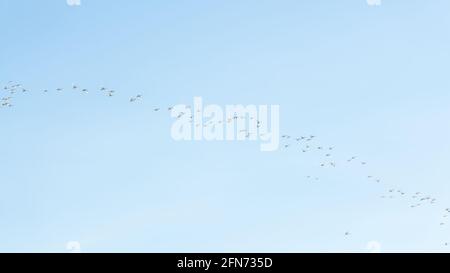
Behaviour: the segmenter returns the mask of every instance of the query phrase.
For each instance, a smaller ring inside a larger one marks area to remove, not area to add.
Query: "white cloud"
[[[368,5],[371,6],[380,6],[381,4],[381,0],[366,0]]]
[[[81,0],[66,0],[67,4],[70,6],[80,6],[81,4]]]

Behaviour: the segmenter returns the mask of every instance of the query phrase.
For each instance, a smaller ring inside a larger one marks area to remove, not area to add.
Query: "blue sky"
[[[449,162],[450,147],[449,108],[450,21],[448,1],[383,0],[380,6],[370,6],[363,0],[331,1],[266,0],[188,1],[130,1],[82,0],[80,6],[70,6],[63,0],[42,1],[0,0],[0,85],[13,81],[23,84],[31,92],[14,95],[12,108],[0,108],[2,152],[0,158],[0,252],[66,252],[66,242],[79,241],[83,252],[280,252],[341,251],[364,252],[369,241],[378,241],[383,251],[449,251],[450,236],[448,224],[440,226],[445,208],[450,207]],[[153,112],[154,107],[166,108],[175,104],[192,102],[194,96],[201,96],[206,104],[280,104],[280,125],[282,134],[318,136],[314,145],[335,147],[333,157],[339,164],[337,168],[321,168],[319,153],[303,154],[295,145],[270,153],[259,152],[259,144],[250,142],[176,142],[170,137],[171,117],[167,111]],[[436,204],[410,208],[415,191],[437,198]],[[68,91],[57,93],[56,88],[70,88],[74,83],[91,91],[87,94]],[[388,189],[401,189],[408,196],[382,199]],[[97,90],[104,85],[117,91],[110,99]],[[352,155],[368,162],[366,166],[346,162]],[[132,104],[127,100],[138,93],[143,94],[143,100]],[[383,183],[368,182],[367,175],[379,177]],[[316,182],[306,176],[318,177]]]

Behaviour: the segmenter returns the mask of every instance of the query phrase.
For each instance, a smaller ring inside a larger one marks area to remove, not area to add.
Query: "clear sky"
[[[69,6],[65,0],[0,0],[0,84],[2,88],[10,81],[21,83],[30,92],[13,94],[12,107],[0,107],[0,251],[67,252],[66,242],[77,241],[83,252],[278,252],[342,251],[365,252],[369,242],[376,241],[382,251],[450,251],[450,223],[443,218],[445,208],[450,207],[450,118],[450,2],[446,0],[383,0],[379,6],[369,6],[365,0],[324,1],[270,0],[123,1],[81,0],[80,6]],[[281,133],[294,136],[316,134],[313,146],[334,147],[332,159],[338,163],[336,168],[321,168],[322,156],[319,151],[305,153],[294,143],[276,152],[261,152],[256,142],[176,142],[169,136],[173,120],[165,108],[178,103],[191,104],[194,96],[201,96],[206,104],[280,104]],[[413,208],[415,192],[438,199],[435,203]],[[117,91],[111,99],[98,90],[103,86]],[[90,90],[87,94],[71,90],[72,83]],[[129,98],[140,93],[143,100],[130,104]],[[353,163],[346,162],[353,156],[359,156]]]

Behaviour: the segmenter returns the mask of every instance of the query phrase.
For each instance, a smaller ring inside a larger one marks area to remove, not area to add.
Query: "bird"
[[[284,134],[282,137],[287,143],[291,138],[297,142],[306,140],[306,144],[310,144],[296,151],[304,153],[314,150],[313,146],[319,150],[323,150],[329,153],[321,154],[323,161],[328,162],[319,164],[322,167],[330,166],[334,167],[338,166],[340,162],[338,161],[329,162],[322,157],[331,157],[333,153],[333,158],[336,156],[333,151],[336,147],[327,145],[324,143],[316,143],[319,141],[313,141],[318,137],[314,135],[309,135],[309,137]],[[417,192],[414,194],[407,194],[394,186],[393,188],[389,188],[389,193],[380,197],[383,198],[394,198],[407,195],[409,201],[411,196],[415,200],[414,204],[406,204],[413,208],[421,206],[430,206],[436,203],[437,199],[430,195],[424,194]],[[24,88],[22,84],[11,81],[8,84],[3,86],[4,93],[7,94],[25,93],[29,92],[32,93],[32,89]],[[0,103],[1,107],[13,107],[12,103],[13,99],[11,96],[1,98]],[[105,92],[108,97],[112,97],[116,92],[113,90],[109,90],[105,87],[101,87],[100,90]],[[366,176],[368,179],[374,179],[377,183],[381,183],[381,178],[373,178],[378,177],[376,174],[371,174]],[[138,94],[133,97],[128,101],[133,102],[142,99],[142,94]],[[234,117],[226,121],[230,122],[234,119],[245,119],[246,117],[235,113]],[[357,156],[347,157],[345,156],[343,162],[347,158],[347,162],[355,161],[358,157]],[[441,217],[447,218],[450,208],[445,208],[445,214]],[[164,108],[154,106],[153,111],[157,112]],[[309,179],[319,180],[319,178],[310,175],[306,177]],[[203,126],[215,126],[214,122],[208,122]],[[72,89],[81,89],[77,85],[72,84]],[[283,144],[286,149],[294,143]],[[360,161],[360,165],[367,165],[367,161]],[[80,90],[86,93],[89,91],[86,87]],[[257,128],[260,128],[261,122],[257,119]],[[250,137],[250,132],[245,131],[247,139]],[[439,222],[441,226],[447,225],[445,221]],[[181,118],[185,113],[180,113],[176,118]],[[166,109],[171,112],[174,108],[171,106]],[[56,91],[61,92],[64,88],[56,88]],[[49,89],[43,89],[43,93],[47,93]],[[349,236],[350,232],[346,231],[344,235]],[[192,115],[189,120],[192,124]],[[449,245],[446,241],[445,246]],[[258,135],[264,135],[262,132]],[[196,126],[200,126],[200,124],[196,124]],[[221,120],[216,123],[221,123]]]
[[[356,157],[354,156],[346,161],[350,162],[356,159],[358,157]]]

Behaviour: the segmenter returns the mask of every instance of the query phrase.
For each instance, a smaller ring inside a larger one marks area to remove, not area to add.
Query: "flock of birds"
[[[323,146],[316,143],[317,136],[313,135],[303,136],[294,136],[285,134],[281,136],[283,149],[296,149],[302,153],[306,153],[317,152],[321,153],[322,161],[318,164],[322,168],[336,168],[343,164],[356,164],[362,166],[368,165],[367,161],[360,160],[358,156],[351,156],[341,162],[333,159],[334,146]],[[384,185],[386,188],[385,193],[379,198],[386,199],[402,198],[409,206],[412,209],[427,205],[434,206],[437,202],[437,198],[418,191],[409,193],[397,188]],[[2,88],[3,94],[0,94],[1,100],[0,108],[8,108],[13,107],[13,102],[16,95],[29,92],[29,89],[25,88],[22,84],[11,81]],[[75,84],[68,88],[56,88],[52,90],[46,89],[42,90],[43,93],[54,92],[61,92],[68,90],[84,93],[88,93],[89,89],[80,87]],[[450,215],[450,208],[445,208],[442,212],[442,218],[438,223],[440,227],[445,226]],[[100,92],[108,97],[112,97],[116,94],[115,90],[104,87],[101,87],[94,91]],[[383,184],[382,178],[367,174],[366,179],[375,183]],[[129,103],[134,103],[143,99],[142,94],[137,94],[129,98]],[[235,114],[233,117],[227,118],[226,122],[229,123],[239,119],[245,119],[246,117]],[[317,181],[320,178],[309,175],[305,179]],[[242,130],[239,132],[245,134],[245,137],[249,138],[251,133],[246,130]],[[204,127],[216,125],[211,121],[203,124]],[[183,117],[187,113],[179,112],[177,118]],[[158,112],[163,108],[156,107],[152,111]],[[343,236],[351,236],[350,232],[346,231]],[[188,120],[193,123],[193,118],[191,115]],[[444,242],[444,246],[449,246],[450,242]],[[170,111],[174,108],[170,106],[166,109]],[[260,128],[260,121],[257,121],[257,127]],[[195,126],[201,126],[199,123]]]
[[[368,161],[360,160],[358,156],[352,156],[347,159],[340,162],[333,160],[333,152],[336,148],[334,146],[326,147],[315,144],[314,140],[318,137],[313,135],[307,136],[300,136],[296,137],[289,135],[281,135],[284,142],[283,147],[286,149],[297,149],[304,153],[316,151],[321,152],[321,157],[323,160],[318,164],[322,169],[327,167],[334,168],[344,164],[356,164],[362,166],[368,166]],[[383,183],[382,179],[373,175],[367,175],[366,180],[385,186],[386,189],[384,194],[379,197],[382,199],[387,199],[402,198],[408,205],[412,209],[427,205],[432,206],[437,204],[437,198],[427,194],[418,191],[409,193],[403,190],[385,185]],[[450,208],[445,208],[442,212],[442,217],[438,224],[440,227],[447,225],[447,220],[450,215]],[[309,175],[305,177],[311,180],[318,181],[320,177],[314,177]],[[350,236],[351,232],[345,232],[345,236]],[[449,246],[450,242],[444,242],[444,246]]]

